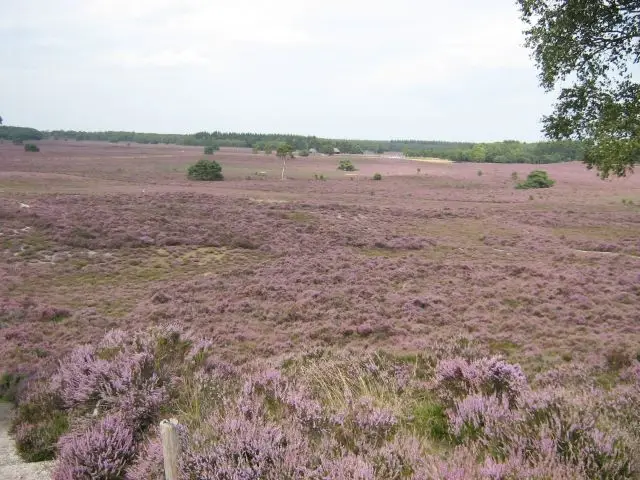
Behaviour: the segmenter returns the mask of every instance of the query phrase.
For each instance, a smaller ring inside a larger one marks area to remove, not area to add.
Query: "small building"
[[[311,148],[308,150],[310,154],[316,154],[318,153],[316,149],[315,148]]]

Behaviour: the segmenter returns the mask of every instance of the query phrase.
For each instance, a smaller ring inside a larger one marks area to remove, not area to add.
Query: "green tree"
[[[204,147],[204,154],[207,155],[213,155],[215,151],[219,150],[219,149],[218,145],[214,144],[210,145],[208,145]]]
[[[25,144],[24,145],[24,151],[27,152],[38,152],[40,151],[39,147],[35,144],[29,143]]]
[[[0,117],[0,125],[4,124],[3,123],[3,119],[1,115]]]
[[[532,49],[540,74],[541,85],[548,91],[562,86],[553,113],[543,119],[545,135],[553,139],[577,139],[585,141],[586,147],[584,161],[589,169],[596,168],[603,179],[610,175],[625,176],[640,159],[640,85],[634,80],[630,66],[640,62],[640,0],[517,0],[526,26],[526,44]]]
[[[555,183],[555,181],[548,177],[547,172],[542,170],[533,170],[527,177],[526,181],[516,185],[516,188],[521,189],[544,188],[548,188],[552,187]]]
[[[219,181],[224,179],[221,166],[216,161],[205,159],[201,159],[195,164],[190,166],[188,170],[188,178],[193,180],[210,181]]]
[[[355,167],[350,159],[341,159],[339,162],[338,166],[338,170],[347,171],[349,172],[356,171]]]
[[[283,163],[282,173],[281,178],[283,181],[285,178],[286,166],[286,162],[287,158],[293,158],[293,152],[294,150],[292,145],[285,143],[278,146],[276,153],[278,158],[282,159]]]

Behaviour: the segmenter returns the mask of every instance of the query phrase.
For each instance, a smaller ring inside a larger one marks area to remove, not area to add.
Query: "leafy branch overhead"
[[[589,168],[596,168],[603,178],[613,175],[623,176],[632,171],[635,164],[640,161],[640,86],[633,74],[633,65],[640,63],[640,0],[546,0],[517,0],[526,26],[526,45],[533,50],[533,56],[540,71],[540,83],[548,91],[560,89],[553,113],[543,119],[545,135],[553,139],[583,139],[587,145],[585,162]]]

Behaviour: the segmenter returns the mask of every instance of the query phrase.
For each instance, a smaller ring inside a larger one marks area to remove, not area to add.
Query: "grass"
[[[295,222],[305,224],[313,222],[315,219],[313,215],[307,212],[299,211],[294,212],[286,213],[285,218],[286,218]]]

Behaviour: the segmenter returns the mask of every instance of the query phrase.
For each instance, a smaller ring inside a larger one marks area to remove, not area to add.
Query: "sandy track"
[[[16,453],[14,443],[8,432],[10,423],[11,413],[11,405],[4,402],[0,402],[0,479],[5,480],[49,480],[51,477],[51,469],[54,462],[25,463]]]

